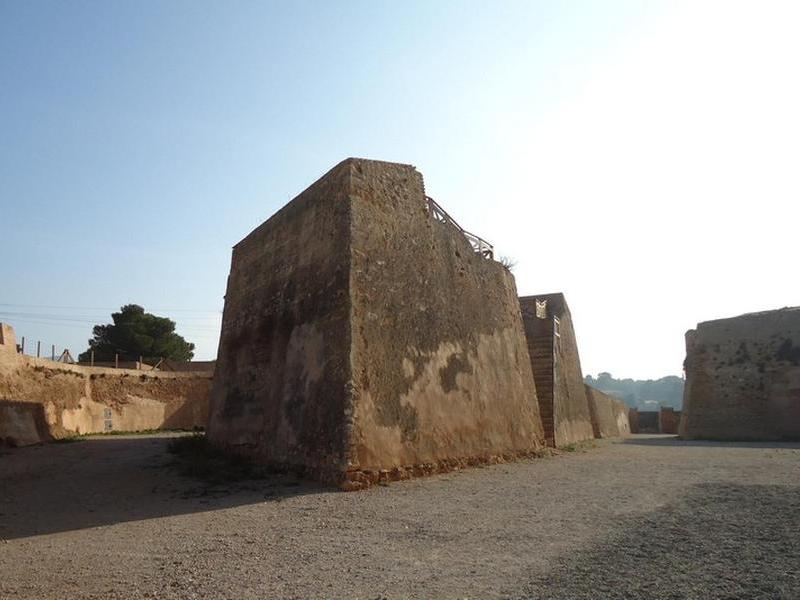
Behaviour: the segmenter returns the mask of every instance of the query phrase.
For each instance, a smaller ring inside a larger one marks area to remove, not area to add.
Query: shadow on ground
[[[88,438],[74,443],[59,443],[14,449],[4,449],[0,457],[0,539],[12,539],[108,525],[117,523],[229,508],[235,506],[265,502],[278,502],[296,496],[312,493],[338,493],[337,490],[301,481],[290,475],[269,475],[257,479],[215,482],[184,476],[168,447],[171,437],[145,436]]]
[[[557,599],[621,598],[692,599],[724,598],[797,599],[800,593],[800,486],[782,486],[712,484],[697,484],[677,503],[668,505],[641,518],[632,520],[616,534],[587,550],[565,558],[559,568],[531,581],[519,597]]]
[[[796,441],[767,441],[761,442],[739,441],[686,440],[679,439],[678,437],[673,435],[654,434],[652,435],[645,434],[641,435],[635,435],[625,439],[622,443],[636,445],[660,447],[717,447],[756,448],[763,449],[768,448],[800,449],[800,442]]]

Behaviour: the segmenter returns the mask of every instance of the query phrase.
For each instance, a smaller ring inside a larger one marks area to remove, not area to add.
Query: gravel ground
[[[166,436],[114,437],[4,451],[0,458],[0,598],[704,598],[800,598],[800,444],[686,443],[664,436],[635,436],[625,441],[602,441],[589,451],[463,471],[345,494],[282,477],[210,488],[171,469]]]

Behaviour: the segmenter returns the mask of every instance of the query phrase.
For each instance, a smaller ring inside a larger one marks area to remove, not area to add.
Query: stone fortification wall
[[[350,281],[353,379],[356,406],[350,457],[350,470],[373,471],[397,466],[425,464],[463,458],[488,458],[500,454],[530,451],[543,441],[533,378],[513,276],[503,265],[478,255],[455,226],[435,220],[427,212],[422,175],[411,166],[359,160],[352,164],[352,256]]]
[[[503,266],[476,254],[464,236],[451,224],[437,221],[428,212],[421,175],[411,166],[348,158],[235,246],[228,286],[209,428],[210,439],[219,445],[257,457],[264,462],[296,467],[322,480],[357,488],[379,479],[431,472],[451,465],[490,460],[533,452],[542,445],[542,430],[513,278]]]
[[[636,424],[634,432],[637,433],[649,433],[656,434],[661,432],[660,427],[660,411],[636,411]]]
[[[349,293],[351,244],[350,164],[344,163],[337,166],[234,246],[226,294],[208,434],[214,443],[269,463],[296,467],[322,479],[335,478],[347,468],[348,439],[353,416],[350,354],[351,304]]]
[[[686,334],[686,383],[679,435],[688,439],[750,440],[800,440],[800,308],[787,308],[779,310],[748,314],[737,317],[701,323]]]
[[[659,429],[661,434],[677,434],[679,430],[679,426],[681,414],[681,411],[677,411],[670,407],[661,407],[659,414]]]
[[[621,437],[629,435],[631,431],[629,419],[629,409],[624,402],[586,384],[585,389],[591,410],[593,431],[595,438]]]
[[[189,429],[206,426],[212,373],[195,374],[144,372],[131,370],[84,367],[25,356],[17,353],[12,329],[3,324],[3,338],[0,344],[0,441],[14,445],[25,445],[78,434],[155,429]]]
[[[559,447],[594,437],[590,409],[584,386],[575,332],[570,312],[563,294],[557,293],[519,298],[525,329],[528,350],[531,360],[537,391],[537,396],[545,434],[549,444]]]

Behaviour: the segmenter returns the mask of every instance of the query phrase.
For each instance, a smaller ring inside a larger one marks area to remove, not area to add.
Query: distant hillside
[[[657,410],[660,405],[680,409],[682,404],[684,381],[681,377],[673,376],[668,376],[655,380],[615,379],[610,373],[602,372],[595,379],[590,375],[585,376],[585,382],[591,386],[615,396],[626,402],[630,407],[634,407],[640,410]]]

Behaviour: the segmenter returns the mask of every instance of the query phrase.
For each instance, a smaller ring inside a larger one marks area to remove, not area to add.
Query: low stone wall
[[[623,437],[631,433],[629,418],[629,409],[624,402],[590,386],[586,385],[585,390],[589,403],[594,434],[595,438]]]
[[[27,445],[78,434],[156,429],[189,429],[205,427],[208,416],[208,405],[213,373],[167,373],[77,366],[17,354],[12,329],[3,324],[3,335],[0,341],[0,441],[12,445]]]

